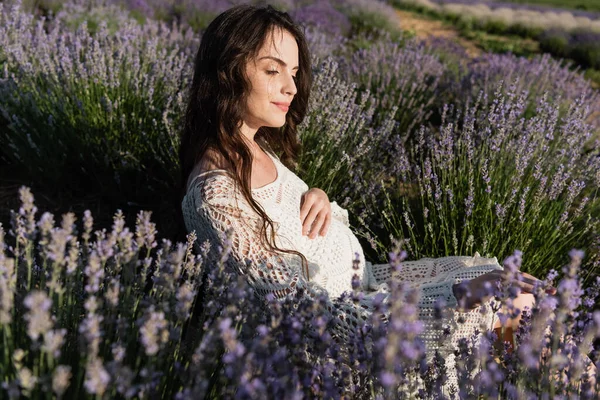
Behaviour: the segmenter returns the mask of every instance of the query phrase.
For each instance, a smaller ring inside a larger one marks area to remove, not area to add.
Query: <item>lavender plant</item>
[[[502,2],[485,2],[468,0],[444,1],[416,0],[394,0],[393,3],[401,7],[406,7],[447,19],[460,28],[467,35],[476,29],[498,34],[514,34],[539,41],[541,50],[549,53],[556,57],[565,57],[573,60],[579,65],[586,68],[598,68],[599,63],[598,56],[600,50],[598,46],[598,37],[600,30],[600,21],[599,14],[582,11],[576,11]]]
[[[509,357],[504,357],[507,361],[506,377],[513,382],[502,385],[514,396],[531,396],[539,393],[540,387],[546,387],[549,397],[566,396],[568,392],[577,393],[582,398],[592,398],[598,394],[597,389],[590,386],[585,374],[594,373],[597,378],[600,374],[598,370],[588,369],[590,365],[585,365],[585,356],[591,352],[599,353],[591,346],[598,332],[598,325],[589,322],[599,317],[598,312],[590,312],[589,305],[597,302],[598,291],[597,286],[592,286],[586,291],[582,290],[580,279],[578,275],[584,255],[580,250],[573,249],[569,252],[570,262],[562,268],[563,277],[558,285],[558,293],[556,297],[547,295],[540,284],[534,290],[535,304],[532,310],[515,310],[518,315],[520,311],[523,315],[516,337],[516,348]],[[521,267],[521,252],[516,252],[504,262],[505,267],[515,271]],[[558,274],[552,269],[545,280],[553,280]],[[504,296],[515,296],[509,291],[505,291]],[[512,312],[513,307],[508,306],[507,312]],[[600,282],[598,277],[595,282]]]
[[[156,231],[148,213],[139,213],[135,233],[124,226],[124,215],[119,212],[115,215],[112,232],[93,231],[93,219],[89,211],[84,214],[82,235],[77,231],[75,214],[63,214],[61,225],[57,227],[52,214],[44,213],[37,222],[32,193],[24,186],[19,193],[23,205],[18,212],[12,212],[12,228],[8,233],[15,239],[9,241],[0,226],[0,261],[3,317],[1,323],[4,348],[2,359],[3,389],[10,399],[25,395],[36,398],[52,392],[59,398],[79,398],[85,394],[99,398],[119,395],[127,397],[159,392],[178,379],[175,375],[165,380],[165,372],[172,370],[181,350],[182,325],[189,317],[191,301],[199,287],[202,259],[191,254],[192,243],[171,249],[171,243],[164,240],[155,260],[149,257],[150,251],[158,246],[155,239]],[[153,283],[149,297],[144,288]]]
[[[296,21],[308,25],[318,25],[321,30],[344,35],[367,31],[391,31],[399,33],[396,20],[393,15],[393,9],[384,2],[378,1],[374,2],[358,0],[338,0],[326,1],[304,0],[279,0],[267,2],[263,0],[203,0],[199,1],[181,0],[160,1],[148,0],[115,0],[111,2],[125,7],[136,15],[140,14],[142,20],[152,18],[170,23],[174,21],[190,26],[197,32],[202,31],[215,16],[234,5],[245,3],[261,5],[269,4],[279,9],[290,13]]]
[[[133,17],[130,13],[125,11],[121,6],[113,1],[99,0],[84,1],[80,0],[74,0],[76,1],[62,2],[55,12],[48,15],[48,19],[60,23],[60,30],[65,30],[76,31],[85,20],[88,32],[92,35],[97,34],[101,23],[105,23],[107,30],[104,34],[108,33],[114,34],[121,25],[129,23]],[[23,5],[18,0],[14,5]]]
[[[534,114],[544,93],[547,97],[546,101],[560,106],[561,112],[565,112],[572,103],[582,96],[586,99],[586,106],[590,108],[590,122],[600,127],[600,94],[598,90],[593,88],[590,83],[577,68],[572,68],[571,64],[562,60],[557,60],[546,54],[529,59],[508,54],[501,55],[487,53],[473,60],[463,72],[444,80],[441,92],[443,101],[449,104],[454,104],[460,107],[464,107],[467,101],[473,102],[482,90],[487,99],[493,99],[493,93],[501,81],[514,85],[518,92],[527,91],[526,105],[527,115]]]
[[[505,8],[509,8],[516,11],[521,10],[529,10],[543,12],[550,12],[559,13],[567,11],[575,17],[587,17],[591,19],[598,19],[600,15],[597,11],[593,11],[590,2],[586,2],[589,7],[577,7],[577,1],[566,5],[564,2],[549,0],[534,0],[526,2],[526,3],[520,0],[513,1],[483,0],[434,0],[432,1],[439,4],[444,3],[458,3],[468,5],[484,4],[492,9]],[[552,5],[553,2],[557,5]]]
[[[569,43],[569,58],[573,59],[580,64],[584,66],[599,69],[600,67],[600,47],[598,43],[600,40],[600,32],[592,32],[584,30],[576,30],[571,33]]]
[[[399,280],[391,282],[389,299],[382,293],[375,298],[375,311],[356,329],[359,333],[341,347],[328,330],[332,315],[324,312],[332,303],[324,291],[313,301],[301,295],[258,302],[242,277],[236,277],[227,266],[232,241],[224,234],[217,249],[212,242],[198,243],[193,232],[185,243],[156,242],[156,229],[147,212],[139,213],[134,233],[125,225],[123,213],[116,212],[111,232],[94,230],[94,220],[89,212],[84,213],[80,234],[74,214],[66,213],[57,227],[52,214],[45,212],[38,220],[31,190],[23,186],[19,192],[22,205],[13,215],[8,236],[0,225],[0,333],[4,344],[2,354],[2,395],[14,399],[24,396],[36,399],[51,393],[58,398],[176,398],[351,397],[416,398],[440,397],[446,371],[439,356],[428,364],[420,335],[424,328],[415,313],[420,293]],[[542,349],[552,343],[552,356],[567,348],[570,356],[559,361],[577,379],[593,339],[600,338],[600,313],[575,311],[578,305],[593,302],[598,295],[597,287],[582,299],[577,274],[582,253],[572,252],[573,261],[566,270],[551,326],[548,316],[555,308],[540,285],[531,323],[520,328],[513,359],[504,354],[505,363],[496,362],[492,347],[461,342],[458,372],[463,371],[459,386],[464,393],[484,395],[499,392],[496,384],[513,371],[519,379],[503,381],[508,398],[518,398],[517,392],[529,384],[533,393],[576,394],[588,399],[593,388],[579,385],[573,378],[562,386],[540,385],[526,376],[547,379],[556,365],[531,349],[539,349],[538,329],[546,329],[550,341],[542,342]],[[337,301],[352,307],[364,294],[355,275],[352,292],[345,292]],[[401,273],[406,253],[396,247],[389,253],[390,267]],[[518,292],[501,287],[495,293],[500,303],[508,307]],[[475,385],[463,377],[474,376],[479,365],[489,377],[486,385]],[[506,268],[518,268],[518,257],[507,260]],[[436,311],[440,316],[443,304],[436,304]],[[387,315],[390,323],[383,323],[382,315]],[[521,374],[524,365],[531,374]],[[529,360],[525,365],[517,356]],[[422,382],[433,382],[425,388]]]
[[[465,107],[464,111],[445,108],[441,127],[435,131],[421,127],[415,144],[403,150],[403,159],[397,163],[405,167],[397,171],[393,188],[386,191],[386,203],[383,215],[384,225],[393,236],[408,238],[407,249],[412,257],[479,253],[505,256],[512,248],[520,248],[527,256],[526,267],[535,275],[546,271],[547,266],[561,264],[562,256],[572,247],[588,248],[599,231],[600,199],[598,195],[600,162],[597,138],[592,138],[593,126],[585,122],[590,113],[584,97],[574,102],[564,116],[559,117],[559,104],[550,103],[543,96],[532,118],[524,118],[527,92],[519,92],[514,84],[504,91],[500,84],[491,100],[483,93],[474,105]],[[586,280],[592,279],[599,271],[587,270]],[[590,140],[594,143],[590,152],[586,146]]]
[[[327,0],[322,2],[317,2],[296,8],[291,13],[293,20],[301,24],[322,30],[323,32],[336,37],[345,37],[350,33],[351,25],[350,21],[346,15],[339,11]]]
[[[394,119],[398,122],[397,133],[404,134],[427,121],[431,115],[436,93],[442,76],[446,69],[439,59],[421,44],[413,40],[408,40],[403,43],[388,38],[377,41],[368,48],[358,50],[345,59],[340,60],[340,75],[344,80],[357,83],[359,91],[365,91],[371,94],[375,107],[375,123],[382,123],[388,118],[392,109],[396,109]]]
[[[377,41],[369,48],[353,51],[346,60],[347,49],[339,49],[338,57],[315,61],[320,63],[313,68],[315,77],[307,116],[299,128],[299,135],[305,150],[299,162],[301,176],[309,185],[322,188],[367,224],[377,223],[380,217],[371,213],[375,208],[364,207],[362,202],[381,202],[381,179],[387,180],[397,168],[403,168],[396,154],[397,151],[403,151],[400,145],[403,139],[400,135],[417,124],[426,122],[431,114],[438,82],[444,71],[443,65],[432,55],[415,42],[408,42],[405,47],[389,38],[382,41]]]
[[[395,10],[384,1],[352,0],[333,0],[334,4],[337,4],[338,8],[348,16],[353,26],[354,34],[367,33],[377,34],[384,33],[390,34],[394,38],[400,36],[401,32],[398,20],[395,15]]]
[[[177,173],[176,149],[178,144],[177,125],[183,109],[183,89],[189,82],[189,64],[197,39],[191,30],[184,30],[156,22],[149,22],[143,26],[130,19],[113,34],[109,33],[107,23],[103,20],[97,33],[90,34],[84,21],[76,32],[64,28],[61,18],[45,21],[23,11],[17,2],[14,6],[0,5],[0,49],[3,70],[0,82],[0,110],[10,129],[0,132],[2,156],[12,164],[19,165],[25,176],[52,191],[92,194],[100,190],[107,199],[119,192],[131,194],[130,200],[141,202],[131,190],[131,180],[140,180],[151,190],[168,187]],[[150,196],[147,191],[141,198]]]

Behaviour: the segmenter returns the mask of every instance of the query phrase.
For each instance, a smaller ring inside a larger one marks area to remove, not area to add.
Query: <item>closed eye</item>
[[[268,69],[267,74],[272,75],[280,74],[279,73],[279,71],[275,70],[269,70]],[[293,79],[296,83],[298,78],[297,76],[292,76]]]

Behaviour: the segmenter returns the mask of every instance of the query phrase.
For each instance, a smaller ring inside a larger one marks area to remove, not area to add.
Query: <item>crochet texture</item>
[[[303,296],[313,297],[325,290],[331,300],[326,310],[333,316],[332,333],[342,346],[355,332],[359,319],[366,320],[374,308],[374,296],[382,292],[387,297],[389,279],[400,279],[421,291],[418,313],[425,330],[420,336],[425,342],[428,362],[437,348],[446,359],[446,365],[449,369],[447,386],[456,382],[453,348],[460,338],[470,338],[477,329],[492,329],[495,316],[490,307],[491,300],[479,307],[467,312],[458,312],[457,301],[452,292],[452,285],[463,280],[468,280],[495,269],[502,269],[495,258],[469,257],[449,257],[403,262],[401,272],[395,275],[389,264],[373,264],[364,260],[363,250],[349,225],[348,212],[335,202],[331,202],[333,218],[326,236],[312,239],[302,235],[302,224],[300,218],[301,195],[309,189],[306,183],[290,170],[274,155],[267,152],[276,166],[277,178],[269,184],[252,190],[253,197],[274,222],[276,244],[281,248],[297,250],[308,259],[310,280],[304,279],[300,257],[294,255],[273,253],[260,246],[259,235],[262,222],[235,186],[233,178],[228,171],[217,169],[203,172],[193,178],[182,203],[184,219],[188,232],[195,231],[197,236],[196,246],[198,251],[202,242],[221,243],[227,231],[232,228],[232,249],[229,261],[236,272],[244,275],[259,297],[271,293],[279,299],[302,289]],[[352,291],[351,280],[355,273],[359,274],[365,294],[357,307],[337,298],[343,291]],[[434,318],[434,303],[440,300],[445,301],[446,306],[441,321]],[[358,270],[352,267],[357,260]],[[457,322],[459,315],[464,322]],[[449,331],[450,335],[444,335],[444,330]]]

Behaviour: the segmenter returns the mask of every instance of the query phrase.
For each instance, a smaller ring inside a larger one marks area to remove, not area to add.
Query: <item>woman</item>
[[[392,275],[389,264],[375,265],[364,261],[363,252],[357,239],[349,228],[347,211],[330,201],[323,190],[309,187],[291,170],[300,148],[296,128],[306,114],[312,78],[309,51],[302,31],[287,15],[270,7],[260,8],[243,5],[232,8],[216,17],[204,32],[196,59],[180,152],[182,171],[182,209],[187,230],[196,230],[198,245],[208,239],[212,243],[222,240],[224,232],[231,230],[232,252],[231,263],[237,272],[245,276],[258,294],[282,297],[302,289],[307,297],[325,288],[331,299],[329,311],[335,315],[333,333],[342,343],[348,339],[360,319],[364,320],[373,309],[373,294],[385,292]],[[443,299],[448,307],[445,321],[453,327],[452,346],[461,337],[469,337],[482,322],[496,329],[501,327],[498,317],[491,310],[482,315],[479,307],[490,299],[480,297],[486,282],[494,283],[501,279],[503,270],[495,260],[476,256],[427,259],[405,263],[400,278],[421,289],[420,316],[429,332],[425,340],[430,358],[442,331],[434,326],[433,309],[435,301]],[[351,278],[356,272],[352,264],[358,256],[358,272],[367,293],[360,307],[351,309],[335,300],[342,292],[351,290]],[[515,301],[515,307],[532,306],[534,277],[523,273],[527,281],[519,282],[522,292]],[[468,295],[461,298],[461,314],[466,322],[459,327],[453,315],[459,312],[455,291],[460,281],[466,282]],[[506,327],[516,329],[520,317],[507,320]],[[447,357],[452,363],[453,353]]]

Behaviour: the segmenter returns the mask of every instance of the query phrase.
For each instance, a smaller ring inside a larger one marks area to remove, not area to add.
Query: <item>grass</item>
[[[473,42],[478,47],[487,52],[498,53],[512,53],[518,56],[528,56],[539,53],[539,42],[531,39],[526,39],[516,35],[502,35],[494,34],[479,30],[470,30],[462,29],[459,31],[461,36]]]
[[[600,70],[592,69],[587,69],[584,74],[586,78],[590,80],[595,88],[600,89]]]
[[[545,5],[560,8],[578,10],[592,11],[596,11],[600,12],[600,0],[567,0],[569,1],[561,0],[504,0],[512,3],[521,4],[541,5]]]

